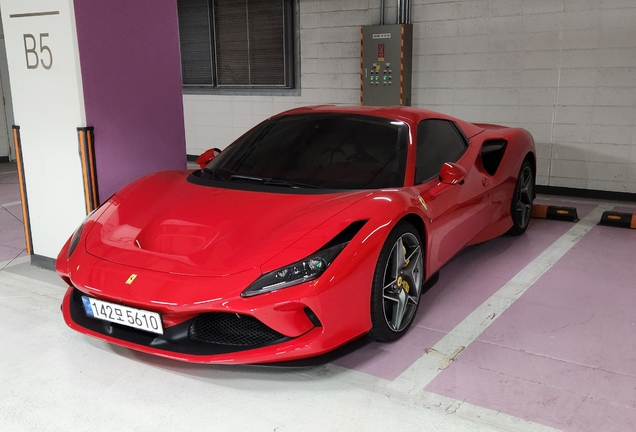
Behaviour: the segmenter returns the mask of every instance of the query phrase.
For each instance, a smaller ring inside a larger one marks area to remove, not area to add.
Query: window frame
[[[300,0],[291,0],[290,4],[292,21],[291,24],[291,29],[285,29],[287,34],[285,38],[285,49],[291,58],[289,66],[285,65],[293,70],[286,71],[287,77],[292,82],[291,87],[275,86],[246,86],[207,84],[186,84],[182,83],[182,90],[184,95],[214,95],[291,96],[300,96],[300,84],[301,80],[300,67],[300,23],[299,4]],[[210,47],[212,60],[213,76],[213,81],[217,80],[216,76],[217,60],[215,35],[214,0],[207,0],[209,4],[209,18],[211,33],[210,38],[211,42]],[[287,16],[287,11],[284,15],[284,20]]]
[[[419,144],[419,131],[420,125],[424,122],[433,120],[446,122],[451,124],[453,128],[457,133],[460,139],[464,145],[464,149],[455,161],[446,161],[455,163],[463,157],[466,153],[469,147],[469,141],[462,129],[459,127],[455,121],[449,119],[439,118],[427,118],[420,121],[417,126],[417,131],[415,151],[415,160],[414,181],[414,185],[421,185],[428,182],[433,179],[439,176],[439,172],[435,173],[430,177],[418,182],[417,175],[418,158]]]

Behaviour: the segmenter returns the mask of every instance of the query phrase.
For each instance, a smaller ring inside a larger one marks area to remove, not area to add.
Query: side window
[[[416,174],[415,183],[418,184],[428,180],[438,175],[441,167],[445,162],[454,162],[458,160],[465,151],[467,147],[465,140],[452,121],[436,119],[428,119],[420,122],[418,126],[417,135],[417,145]]]

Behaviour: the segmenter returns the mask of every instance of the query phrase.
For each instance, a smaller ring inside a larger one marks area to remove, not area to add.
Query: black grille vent
[[[220,312],[206,313],[199,315],[193,320],[188,333],[189,338],[203,342],[223,345],[242,346],[256,346],[269,344],[286,338],[285,336],[268,327],[257,319],[251,316],[232,313]]]
[[[84,295],[82,292],[75,288],[72,293],[72,298],[75,303],[83,310],[84,309],[83,304],[83,300],[82,302],[81,296]]]

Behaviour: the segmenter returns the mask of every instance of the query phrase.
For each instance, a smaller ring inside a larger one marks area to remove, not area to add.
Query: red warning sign
[[[383,44],[378,44],[378,61],[384,61],[385,53],[385,45]]]

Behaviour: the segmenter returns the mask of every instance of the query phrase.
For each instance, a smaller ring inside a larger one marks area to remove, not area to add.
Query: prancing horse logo
[[[137,274],[131,274],[130,276],[125,283],[129,285],[131,285],[133,283],[137,276]]]

